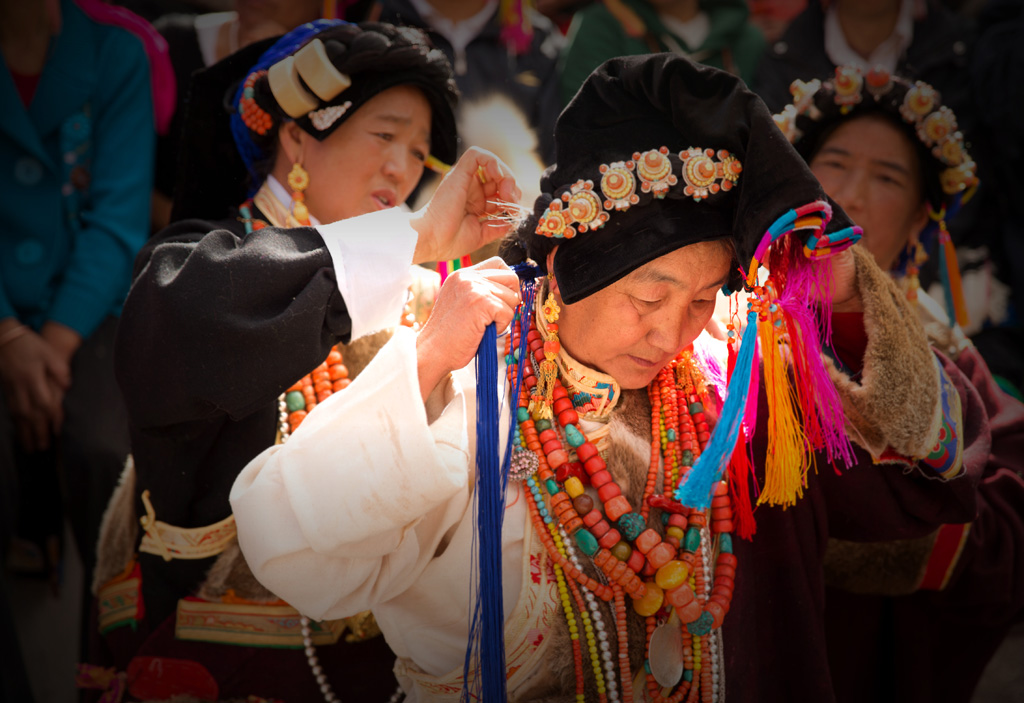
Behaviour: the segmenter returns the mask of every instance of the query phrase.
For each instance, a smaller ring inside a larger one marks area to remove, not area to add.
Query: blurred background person
[[[435,45],[443,50],[451,62],[462,98],[462,111],[467,105],[486,104],[489,98],[500,96],[503,107],[488,112],[491,122],[482,124],[476,131],[480,133],[489,130],[500,132],[518,121],[513,109],[523,115],[536,140],[535,148],[529,144],[514,147],[520,150],[533,150],[544,164],[550,164],[554,159],[553,134],[555,121],[561,109],[558,93],[558,60],[565,39],[548,18],[535,10],[529,0],[380,0],[378,17],[383,21],[422,28]],[[501,156],[508,161],[515,160],[508,152]],[[531,183],[527,178],[521,177],[521,182]]]
[[[566,105],[591,72],[607,59],[617,56],[670,52],[686,56],[695,61],[726,70],[750,82],[764,46],[762,34],[748,21],[749,11],[746,0],[717,0],[710,2],[695,0],[604,0],[579,10],[573,17],[561,66],[561,101]]]

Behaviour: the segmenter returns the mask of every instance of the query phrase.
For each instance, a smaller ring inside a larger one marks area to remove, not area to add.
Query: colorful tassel
[[[969,323],[969,318],[963,294],[961,277],[955,248],[945,222],[945,207],[937,213],[933,211],[929,213],[931,218],[938,222],[939,232],[939,250],[940,264],[939,268],[946,300],[947,311],[960,327],[966,327]]]
[[[768,448],[766,458],[764,485],[757,504],[792,506],[803,494],[807,469],[813,462],[813,454],[808,449],[797,409],[798,404],[789,373],[789,367],[782,353],[783,335],[781,309],[769,299],[760,302],[775,309],[761,314],[765,317],[756,327],[760,343],[768,410]]]
[[[704,451],[678,488],[674,497],[686,506],[697,509],[709,508],[713,488],[724,472],[735,448],[743,420],[751,378],[750,368],[754,362],[755,334],[744,334],[736,359],[736,370],[730,380],[721,414]],[[751,309],[748,315],[748,332],[756,329],[757,313]]]
[[[500,35],[503,42],[515,55],[522,55],[529,49],[533,38],[533,28],[529,16],[529,11],[532,7],[532,3],[527,0],[501,0],[499,13],[501,28]]]

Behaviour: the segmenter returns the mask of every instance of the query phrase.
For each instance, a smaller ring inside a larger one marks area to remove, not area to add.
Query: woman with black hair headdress
[[[318,21],[238,53],[196,76],[185,132],[184,179],[178,189],[173,224],[150,241],[140,255],[116,340],[117,375],[129,409],[133,456],[105,517],[95,588],[103,646],[134,697],[157,700],[188,694],[207,701],[254,697],[293,700],[334,699],[333,689],[353,700],[384,700],[394,689],[389,652],[367,617],[313,625],[253,579],[238,551],[227,492],[239,470],[262,449],[286,438],[315,406],[346,387],[387,333],[351,348],[343,345],[388,327],[421,321],[423,309],[403,310],[413,284],[412,306],[425,298],[414,293],[432,284],[412,264],[465,254],[508,230],[496,203],[518,200],[518,190],[505,165],[488,153],[471,149],[453,166],[429,204],[415,214],[400,210],[428,165],[451,163],[457,151],[453,111],[457,96],[448,62],[419,32],[384,25]]]
[[[399,330],[344,395],[318,409],[287,443],[267,449],[241,472],[231,492],[240,545],[257,579],[311,617],[336,617],[370,608],[398,659],[395,672],[411,700],[616,701],[834,701],[824,645],[822,558],[829,536],[864,540],[925,535],[940,523],[970,520],[983,434],[967,422],[976,402],[956,368],[932,354],[902,295],[855,242],[860,231],[825,195],[802,160],[780,134],[763,103],[735,77],[677,55],[612,58],[592,74],[557,121],[555,166],[542,178],[540,199],[507,248],[510,262],[529,256],[547,276],[526,273],[519,307],[509,295],[517,283],[474,268],[459,270],[442,287],[431,318],[418,335]],[[746,325],[732,325],[725,343],[703,334],[720,287],[750,289]],[[482,488],[495,471],[478,447],[507,446],[510,465],[504,505]],[[486,377],[486,349],[470,364],[489,322],[511,330],[497,344],[496,378]],[[821,351],[831,347],[848,364],[864,365],[856,388]],[[887,402],[885,421],[867,421],[866,407]],[[866,349],[842,343],[859,331],[868,340]],[[479,544],[482,570],[471,566]]]

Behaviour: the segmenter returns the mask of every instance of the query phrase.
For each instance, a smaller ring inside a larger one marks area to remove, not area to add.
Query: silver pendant
[[[649,660],[651,672],[658,684],[664,688],[674,688],[682,678],[684,669],[683,646],[682,634],[677,616],[674,611],[669,620],[656,628],[651,637],[649,647]]]

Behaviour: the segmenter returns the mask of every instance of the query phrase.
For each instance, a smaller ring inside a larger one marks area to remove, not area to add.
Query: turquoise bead
[[[550,495],[554,496],[559,490],[557,483],[554,479],[547,479],[545,483],[547,491]]]
[[[514,360],[514,357],[510,354],[506,354],[504,358],[506,365],[512,365]]]
[[[542,419],[535,422],[535,427],[538,433],[546,430],[551,428],[551,422],[546,419]]]
[[[301,391],[291,391],[286,394],[285,402],[289,412],[293,412],[301,410],[305,410],[306,406],[305,399]]]
[[[695,552],[700,545],[701,538],[699,529],[695,527],[689,527],[685,535],[684,548],[686,551]]]
[[[599,546],[596,538],[588,530],[581,528],[575,533],[574,538],[579,548],[588,556],[592,556],[598,552]]]
[[[565,429],[566,440],[572,447],[577,448],[581,446],[586,440],[584,436],[572,425],[567,425]]]
[[[674,428],[670,428],[667,432],[667,436],[668,440],[672,442],[676,441],[677,436]]]
[[[691,414],[701,413],[704,410],[702,404],[699,402],[696,402],[689,404],[688,409]]]
[[[645,528],[645,523],[642,516],[634,512],[628,512],[621,516],[617,522],[617,526],[627,541],[634,541]]]
[[[661,512],[661,517],[660,517],[662,524],[667,526],[669,521],[670,515],[670,513],[666,512]]]
[[[693,454],[691,450],[683,450],[681,458],[681,461],[684,466],[692,466],[693,462]]]
[[[645,659],[644,664],[645,673],[650,674],[652,673],[649,659]]]
[[[687,629],[692,635],[701,636],[710,632],[713,621],[713,616],[705,610],[696,621],[687,624]]]
[[[520,358],[520,351],[519,347],[516,347],[513,351],[513,358],[514,358],[516,362],[518,362]]]
[[[520,407],[517,411],[517,418],[518,422],[523,422],[527,421],[530,417],[529,410],[525,407]]]
[[[693,669],[686,669],[683,673],[683,679],[691,683],[693,679]]]
[[[721,533],[719,540],[719,547],[721,552],[726,553],[733,553],[733,547],[732,538],[730,533]]]

